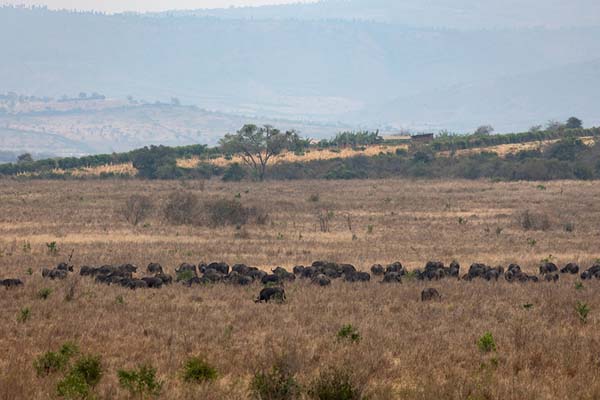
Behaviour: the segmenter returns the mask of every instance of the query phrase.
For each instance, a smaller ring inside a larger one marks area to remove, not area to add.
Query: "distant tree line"
[[[351,131],[345,131],[337,134],[334,138],[327,140],[322,140],[318,142],[317,146],[321,148],[336,147],[352,147],[372,145],[383,143],[384,139],[379,135],[379,131],[359,131],[355,132]]]
[[[323,144],[312,144],[293,131],[283,132],[270,126],[246,125],[234,134],[225,135],[218,147],[209,148],[203,144],[177,147],[151,146],[124,153],[37,160],[27,154],[20,155],[16,163],[0,164],[0,175],[11,176],[31,172],[38,178],[69,178],[69,173],[54,173],[55,168],[65,170],[131,162],[138,171],[138,176],[147,179],[208,179],[216,176],[226,181],[238,181],[244,179],[339,179],[401,177],[460,178],[472,179],[487,178],[506,180],[591,179],[600,179],[600,145],[587,146],[579,138],[586,136],[600,137],[600,128],[583,129],[579,120],[570,119],[558,127],[549,123],[546,130],[532,128],[527,132],[517,134],[489,135],[479,128],[476,134],[460,136],[444,134],[438,136],[433,142],[415,144],[408,150],[399,149],[392,153],[383,152],[373,157],[360,156],[327,160],[278,163],[273,165],[272,160],[284,151],[299,153],[323,146],[358,146],[381,143],[382,139],[377,132],[344,132]],[[503,144],[514,144],[540,141],[539,149],[522,151],[503,158],[492,152],[486,152],[485,147]],[[239,156],[240,162],[232,162],[228,167],[220,167],[210,163],[211,158],[224,157],[228,159]],[[177,159],[197,157],[201,160],[196,168],[181,168]],[[483,147],[481,154],[456,156],[456,150]],[[549,146],[540,142],[551,139],[561,139]],[[116,177],[108,172],[100,177]],[[488,132],[494,128],[484,126]],[[445,154],[438,154],[445,149]]]

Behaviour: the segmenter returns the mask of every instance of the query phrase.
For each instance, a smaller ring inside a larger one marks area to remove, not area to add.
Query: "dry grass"
[[[311,149],[302,154],[296,154],[292,152],[285,152],[273,158],[272,164],[282,163],[301,162],[307,162],[321,160],[325,160],[337,158],[348,158],[360,155],[369,156],[374,156],[383,153],[390,153],[395,154],[397,149],[408,150],[408,145],[374,145],[372,146],[367,146],[362,149],[343,148],[338,150],[336,149]],[[215,165],[225,167],[235,162],[243,164],[242,158],[238,156],[230,158],[220,157],[208,161]],[[184,168],[193,168],[197,166],[201,160],[198,158],[191,158],[189,159],[182,159],[178,160],[178,166]]]
[[[372,264],[400,260],[410,268],[421,267],[427,259],[459,260],[464,268],[476,260],[493,265],[518,262],[532,273],[540,260],[552,254],[561,265],[572,260],[588,267],[600,255],[598,225],[600,186],[590,182],[551,182],[541,191],[535,183],[509,183],[384,180],[343,182],[276,182],[224,184],[216,181],[187,183],[185,189],[196,193],[205,201],[223,197],[232,198],[239,193],[245,206],[260,206],[270,213],[268,225],[244,227],[247,237],[241,239],[235,228],[172,226],[164,222],[159,209],[137,228],[127,223],[118,211],[128,197],[139,192],[151,197],[156,205],[162,204],[171,192],[183,190],[180,183],[131,181],[35,182],[3,181],[0,187],[0,278],[19,277],[26,282],[24,289],[0,290],[0,399],[54,399],[57,375],[38,379],[32,366],[35,356],[74,340],[84,352],[101,354],[106,373],[96,391],[100,399],[128,398],[117,384],[116,370],[147,361],[157,368],[165,399],[248,399],[248,384],[253,374],[282,356],[293,361],[301,384],[310,383],[322,369],[332,365],[351,367],[375,399],[600,399],[600,282],[586,282],[581,290],[574,289],[575,278],[563,277],[558,284],[520,284],[448,281],[431,283],[407,282],[399,286],[335,283],[329,288],[319,288],[300,282],[287,285],[287,304],[254,304],[259,286],[245,288],[224,286],[131,291],[120,288],[100,286],[74,275],[66,282],[43,281],[38,270],[64,260],[73,249],[75,265],[131,262],[141,267],[152,261],[162,263],[171,274],[178,263],[222,260],[268,268],[308,263],[320,259],[352,263],[364,270]],[[196,354],[205,358],[219,369],[218,382],[198,387],[182,383],[179,377],[183,361]],[[547,214],[551,224],[547,231],[525,231],[518,223],[518,215],[526,209]],[[363,339],[357,344],[345,344],[335,340],[336,333],[344,324],[356,325]],[[497,341],[497,354],[481,354],[476,345],[477,338],[490,330]],[[444,299],[438,303],[420,303],[418,294],[426,286],[437,287]],[[577,300],[587,303],[591,309],[588,324],[581,324],[573,308]],[[318,211],[332,210],[331,233],[320,233]],[[20,309],[30,307],[32,317],[24,323],[16,322]],[[59,255],[47,254],[46,242],[57,241]],[[37,293],[46,286],[54,290],[47,300],[38,299]],[[75,296],[71,302],[64,299],[73,284]],[[574,223],[575,231],[565,232],[564,222]],[[314,193],[320,193],[317,203],[307,200]],[[353,233],[348,229],[347,215],[351,218]]]
[[[458,150],[453,153],[460,156],[482,153],[481,152],[496,152],[500,157],[504,157],[510,154],[515,154],[522,151],[535,150],[543,149],[561,140],[562,139],[553,139],[555,140],[536,141],[512,144],[505,144],[493,146],[476,148]],[[591,136],[589,137],[583,137],[579,138],[586,146],[593,146],[596,139]],[[439,155],[446,156],[450,155],[451,151],[443,151],[438,153]]]

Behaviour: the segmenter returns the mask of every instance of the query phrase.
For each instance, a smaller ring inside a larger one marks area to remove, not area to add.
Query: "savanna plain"
[[[258,395],[251,389],[258,373],[268,377],[274,366],[284,370],[298,398],[315,398],[315,387],[329,371],[345,371],[356,399],[600,399],[600,280],[580,281],[579,276],[561,275],[559,282],[466,281],[448,278],[429,282],[404,277],[402,284],[381,284],[378,276],[369,282],[351,283],[338,279],[326,288],[301,279],[285,284],[286,302],[254,303],[262,285],[236,286],[225,284],[185,286],[176,283],[159,289],[134,290],[97,284],[77,272],[81,265],[135,264],[141,277],[150,262],[160,263],[170,275],[179,264],[220,261],[245,264],[267,270],[280,266],[288,269],[320,260],[352,264],[365,272],[373,265],[399,261],[409,270],[423,267],[427,261],[460,262],[462,276],[475,261],[494,266],[515,263],[534,275],[542,259],[551,259],[561,267],[573,261],[588,269],[600,256],[600,185],[594,182],[519,182],[399,180],[254,182],[228,183],[217,181],[145,181],[135,179],[70,181],[0,180],[0,279],[20,278],[25,286],[0,290],[0,399],[55,399],[61,372],[39,376],[33,364],[45,352],[58,350],[65,342],[75,343],[82,353],[100,356],[103,374],[90,395],[99,399],[127,399],[133,394],[120,384],[116,371],[146,364],[156,369],[156,380],[162,384],[158,399],[249,399]],[[173,192],[192,192],[203,202],[232,198],[269,216],[258,224],[252,220],[244,226],[176,225],[165,220],[162,207]],[[122,206],[135,193],[150,197],[153,211],[135,227],[122,216]],[[196,356],[216,370],[216,377],[200,384],[182,380],[184,364]],[[43,280],[40,270],[70,259],[76,270],[65,280]],[[421,302],[420,295],[424,288],[437,288],[442,301]],[[354,337],[340,337],[340,330],[351,324]],[[525,211],[535,220],[533,224],[522,223]],[[589,311],[582,317],[582,304]]]

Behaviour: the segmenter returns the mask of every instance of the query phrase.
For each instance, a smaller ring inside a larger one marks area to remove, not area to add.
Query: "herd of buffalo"
[[[505,270],[502,266],[494,267],[477,263],[471,265],[468,271],[461,276],[459,264],[455,261],[446,266],[441,262],[428,262],[423,269],[419,269],[409,272],[399,261],[385,266],[378,264],[371,266],[371,273],[358,271],[353,265],[318,261],[309,266],[295,266],[291,272],[282,267],[277,267],[269,273],[259,269],[242,264],[229,265],[223,262],[197,265],[184,263],[175,269],[175,278],[165,272],[160,264],[152,263],[147,266],[145,276],[140,278],[134,277],[138,268],[132,264],[114,265],[106,265],[98,267],[81,266],[79,275],[93,278],[97,284],[116,285],[132,289],[157,288],[176,282],[189,286],[203,284],[226,283],[245,286],[258,282],[265,285],[255,302],[269,301],[274,299],[285,300],[284,284],[299,279],[307,280],[319,286],[329,286],[334,279],[341,279],[347,282],[369,282],[373,276],[381,276],[381,283],[402,283],[403,279],[409,278],[424,281],[430,281],[451,278],[467,281],[478,279],[497,281],[502,277],[509,282],[537,282],[541,280],[555,283],[559,278],[559,274],[579,275],[582,280],[600,279],[600,263],[596,263],[585,271],[580,272],[581,268],[576,263],[568,263],[561,269],[553,262],[542,262],[539,268],[539,276],[527,274],[516,264],[510,264]],[[49,279],[65,279],[73,270],[73,266],[67,263],[60,263],[55,268],[42,270],[42,277]],[[423,301],[441,299],[436,289],[426,289],[420,294]],[[0,285],[9,288],[23,286],[21,279],[0,279]]]

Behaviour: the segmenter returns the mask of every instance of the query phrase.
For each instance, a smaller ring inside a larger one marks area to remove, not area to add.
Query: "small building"
[[[434,140],[434,134],[432,133],[427,133],[423,134],[419,134],[411,136],[411,140],[414,142],[418,142],[421,143],[426,142],[430,142]]]

